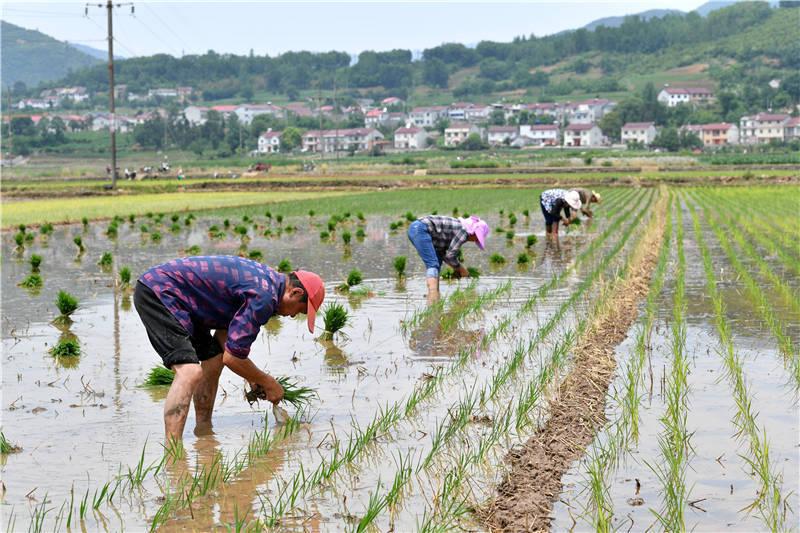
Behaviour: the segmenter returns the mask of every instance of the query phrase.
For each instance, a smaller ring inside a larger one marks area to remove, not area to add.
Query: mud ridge
[[[601,308],[588,328],[575,344],[573,366],[548,405],[549,420],[523,444],[510,450],[505,458],[509,470],[499,485],[495,496],[479,510],[479,516],[491,531],[549,531],[553,503],[562,491],[562,477],[574,462],[583,456],[586,448],[606,422],[605,411],[606,395],[616,368],[615,347],[623,341],[638,315],[638,304],[646,297],[665,229],[666,195],[662,187],[661,195],[642,239],[635,250],[627,277],[612,286],[607,304]]]

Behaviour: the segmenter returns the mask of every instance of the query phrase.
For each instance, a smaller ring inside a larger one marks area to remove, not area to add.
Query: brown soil
[[[550,528],[552,505],[562,490],[561,479],[573,462],[580,459],[598,431],[606,421],[604,412],[607,392],[616,367],[614,349],[626,336],[638,313],[638,304],[646,296],[665,228],[666,196],[663,191],[643,239],[635,251],[628,277],[611,286],[608,302],[599,312],[591,325],[577,343],[573,353],[574,365],[548,406],[550,418],[525,444],[511,450],[506,457],[510,470],[498,487],[496,496],[480,510],[480,516],[492,531],[546,531]]]

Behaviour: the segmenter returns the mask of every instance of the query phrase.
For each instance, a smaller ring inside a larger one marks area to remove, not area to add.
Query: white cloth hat
[[[579,193],[575,190],[571,190],[564,195],[564,199],[571,208],[577,210],[581,209],[581,202]]]

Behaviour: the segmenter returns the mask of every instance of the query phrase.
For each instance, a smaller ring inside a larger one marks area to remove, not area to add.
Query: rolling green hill
[[[68,43],[61,42],[37,31],[28,30],[1,20],[0,31],[2,35],[2,56],[0,74],[4,86],[13,86],[15,82],[21,81],[30,87],[45,81],[57,81],[72,71],[98,64],[100,60],[78,50]]]

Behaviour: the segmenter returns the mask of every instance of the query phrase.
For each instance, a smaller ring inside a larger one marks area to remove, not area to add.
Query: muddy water
[[[149,266],[177,256],[188,246],[199,245],[204,254],[238,253],[240,239],[209,240],[207,230],[211,224],[222,226],[222,220],[201,220],[175,234],[142,217],[135,224],[121,223],[119,238],[110,241],[104,234],[106,223],[93,225],[85,232],[80,226],[59,227],[46,241],[39,237],[21,255],[15,252],[10,234],[2,237],[2,324],[3,340],[2,425],[5,436],[23,451],[7,457],[3,468],[2,524],[25,530],[34,508],[45,502],[48,523],[56,525],[60,507],[74,489],[76,509],[87,489],[91,492],[137,464],[144,448],[145,466],[161,458],[163,391],[139,387],[148,370],[159,363],[126,292],[115,287],[116,272],[123,266],[131,267],[134,278]],[[328,281],[329,291],[353,268],[361,269],[375,297],[356,301],[331,293],[330,300],[342,300],[354,313],[346,334],[327,344],[316,341],[305,329],[303,320],[284,318],[269,322],[253,347],[254,362],[274,374],[292,376],[318,390],[321,398],[307,425],[225,489],[219,504],[195,506],[194,528],[232,522],[235,513],[259,505],[257,493],[264,493],[277,476],[291,474],[299,463],[315,456],[320,442],[329,430],[346,431],[354,421],[366,424],[378,406],[403,398],[426,370],[449,361],[459,348],[480,338],[482,329],[503,311],[512,309],[553,273],[571,262],[589,234],[602,230],[602,221],[562,236],[560,247],[546,245],[538,216],[529,221],[520,216],[517,230],[520,235],[536,231],[541,240],[533,249],[531,265],[520,270],[515,263],[525,241],[520,237],[510,246],[503,235],[493,233],[485,254],[470,245],[464,247],[467,265],[476,265],[483,273],[478,290],[490,290],[513,278],[515,290],[479,319],[465,321],[456,335],[443,335],[434,325],[403,336],[398,325],[424,303],[423,267],[403,232],[388,232],[390,217],[369,217],[363,242],[355,237],[356,223],[349,224],[354,242],[345,249],[339,231],[332,243],[319,243],[319,227],[305,218],[284,221],[299,228],[278,238],[253,237],[247,248],[261,250],[268,265],[290,257],[294,266],[314,269]],[[159,482],[177,478],[181,470],[210,462],[216,453],[231,454],[245,447],[252,432],[265,426],[264,405],[250,407],[242,398],[242,381],[229,372],[224,372],[215,410],[215,434],[195,438],[191,414],[186,431],[187,460],[159,476]],[[88,529],[142,529],[159,506],[162,489],[150,476],[140,492],[116,496],[111,507],[103,503],[98,512],[89,512],[83,525]],[[57,313],[53,302],[59,289],[71,291],[82,303],[67,331],[81,341],[82,356],[69,364],[56,362],[47,351],[65,332],[50,323]],[[30,270],[27,260],[32,252],[42,256],[43,289],[33,293],[16,285]],[[408,281],[398,285],[391,267],[395,255],[408,256]],[[546,314],[579,278],[577,273],[541,310]],[[115,260],[112,270],[104,271],[96,264],[104,251],[113,252]],[[160,243],[138,230],[142,222],[163,233]],[[509,261],[500,268],[488,266],[488,256],[497,251]],[[77,260],[72,238],[81,235],[88,250]],[[445,296],[466,282],[442,283]],[[275,425],[270,414],[265,425]],[[167,527],[180,527],[181,519]]]
[[[742,456],[747,456],[747,441],[736,437],[737,430],[731,421],[737,410],[723,363],[710,300],[705,291],[705,275],[688,212],[684,212],[685,227],[687,315],[686,348],[690,364],[687,426],[690,432],[693,449],[686,472],[686,484],[690,491],[688,500],[696,503],[686,509],[686,527],[698,531],[752,531],[765,529],[756,511],[749,513],[745,510],[757,499],[759,486]],[[800,463],[798,459],[800,418],[796,395],[773,338],[750,301],[712,232],[706,229],[704,239],[711,252],[721,293],[724,298],[737,352],[741,359],[758,424],[769,438],[770,458],[775,470],[783,476],[783,493],[788,503],[786,523],[790,529],[796,525],[800,490]],[[651,510],[660,511],[662,503],[661,484],[651,467],[660,464],[658,437],[662,430],[659,419],[664,413],[664,383],[671,364],[670,340],[673,276],[669,275],[659,305],[659,314],[651,342],[650,362],[652,381],[646,376],[647,389],[643,393],[639,441],[609,480],[609,496],[614,509],[613,527],[629,531],[659,529]],[[584,531],[592,530],[591,515],[586,513],[588,502],[586,467],[583,462],[574,465],[564,479],[564,489],[554,507],[553,530],[573,529]],[[798,320],[763,283],[767,297],[778,312],[796,346],[800,338]],[[633,334],[617,348],[618,368],[631,355],[635,339]],[[619,416],[619,411],[613,408],[608,413],[609,420]],[[612,389],[623,386],[619,376],[612,385]]]

